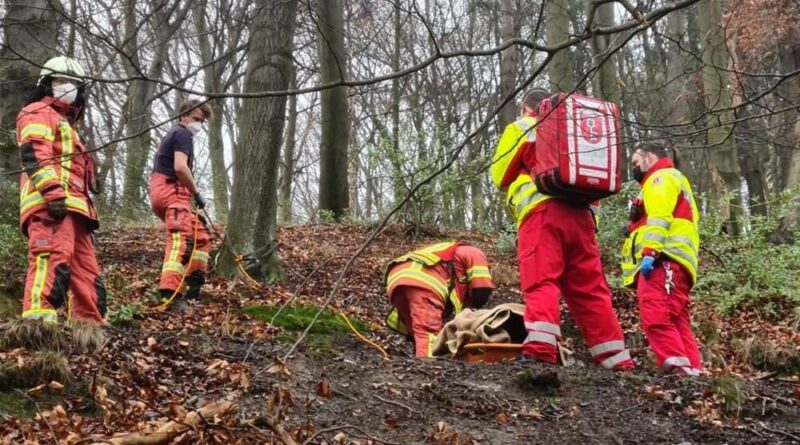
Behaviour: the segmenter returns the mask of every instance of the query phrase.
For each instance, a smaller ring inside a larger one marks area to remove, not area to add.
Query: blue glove
[[[639,272],[647,279],[654,269],[655,258],[651,256],[644,256],[639,267]]]

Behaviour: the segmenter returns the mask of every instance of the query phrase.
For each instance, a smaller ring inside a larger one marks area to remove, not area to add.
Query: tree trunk
[[[218,221],[223,223],[227,221],[229,205],[228,198],[228,176],[225,163],[223,135],[223,121],[222,117],[224,104],[222,100],[216,99],[208,103],[215,117],[208,122],[208,148],[211,167],[215,217]],[[211,38],[215,37],[213,31],[209,34],[207,19],[207,1],[203,0],[193,4],[193,13],[203,69],[204,90],[211,93],[222,93],[222,79],[230,58],[225,58],[215,61],[217,55],[212,48]]]
[[[679,42],[682,46],[686,45],[686,32],[685,13],[682,9],[667,15],[668,27],[667,32],[670,42],[668,43],[667,80],[664,90],[664,96],[662,100],[662,109],[666,110],[666,123],[677,127],[680,134],[682,128],[686,128],[691,118],[690,114],[691,106],[690,94],[687,88],[687,69],[682,51],[675,42]],[[677,166],[686,176],[691,184],[697,184],[696,153],[692,148],[689,139],[673,139],[674,154]]]
[[[127,120],[126,131],[126,154],[125,177],[123,187],[123,206],[120,213],[123,219],[131,221],[148,212],[144,193],[146,186],[145,171],[151,152],[152,142],[149,129],[152,123],[151,114],[151,104],[156,83],[150,81],[140,80],[132,80],[129,87],[127,108],[125,114]],[[167,58],[171,37],[183,22],[188,10],[188,4],[177,12],[178,2],[166,10],[167,5],[157,0],[151,0],[150,5],[153,9],[152,24],[157,44],[152,57],[150,68],[146,70],[142,63],[138,36],[142,33],[137,19],[136,10],[137,1],[125,0],[125,27],[126,41],[125,50],[129,61],[125,64],[126,72],[129,77],[141,76],[141,72],[145,71],[148,78],[153,79],[161,76]],[[168,21],[174,19],[172,23]]]
[[[797,188],[800,182],[800,126],[797,122],[797,113],[793,110],[784,112],[782,129],[783,134],[779,141],[781,146],[778,150],[778,171],[780,188],[777,192],[781,192],[791,189]],[[782,218],[777,228],[770,236],[771,241],[777,243],[795,243],[793,233],[800,224],[800,198],[795,197],[793,201],[789,206],[787,214]],[[786,44],[781,46],[781,73],[789,73],[795,71],[800,67],[800,48],[795,44]],[[800,99],[800,81],[795,77],[787,80],[783,94],[788,105],[797,104]]]
[[[348,209],[348,152],[350,127],[347,98],[347,88],[343,86],[321,90],[320,184],[319,188],[320,198],[320,209],[330,211],[334,218],[338,219],[345,215]],[[343,0],[317,0],[316,7],[319,31],[318,48],[320,61],[321,83],[326,84],[347,80],[347,55],[345,50],[343,20]]]
[[[599,35],[592,38],[593,60],[593,65],[600,65],[598,70],[593,79],[593,90],[594,96],[619,104],[620,100],[620,89],[617,81],[618,79],[616,56],[609,57],[607,53],[610,50],[611,36],[607,35]],[[598,27],[609,27],[614,26],[615,22],[614,17],[614,3],[605,3],[598,6],[595,16],[594,24],[588,24],[589,26]],[[608,60],[602,61],[608,57]]]
[[[565,42],[569,38],[570,26],[568,11],[568,0],[542,0],[546,1],[544,9],[546,42],[547,46],[554,46]],[[547,70],[550,83],[552,90],[567,92],[571,92],[575,87],[576,82],[569,48],[565,48],[557,52],[552,59]]]
[[[36,86],[41,66],[50,58],[56,55],[53,49],[57,47],[62,16],[58,11],[64,11],[62,6],[58,0],[33,0],[24,2],[5,2],[5,15],[2,19],[3,35],[3,45],[0,45],[0,118],[0,169],[5,172],[20,169],[19,152],[14,134],[17,115],[23,107],[28,96]],[[2,175],[1,181],[15,182],[17,175],[11,176]],[[26,60],[22,60],[17,54],[24,55]],[[34,67],[28,60],[39,65]]]
[[[245,99],[242,103],[239,121],[239,138],[234,158],[234,178],[230,213],[225,238],[238,252],[251,252],[260,260],[259,267],[254,272],[257,277],[274,281],[283,277],[277,253],[277,178],[282,134],[285,121],[286,107],[286,96]],[[286,0],[278,2],[267,0],[256,0],[254,18],[250,25],[250,45],[244,84],[244,92],[286,90],[290,83],[291,57],[296,17],[297,0]],[[219,272],[226,276],[234,276],[236,267],[234,253],[225,248],[220,259]]]
[[[726,228],[729,234],[739,234],[742,230],[742,215],[740,193],[741,188],[737,149],[733,133],[734,127],[732,123],[735,114],[730,109],[732,99],[728,89],[729,79],[728,68],[732,65],[725,39],[725,31],[722,25],[722,12],[719,0],[707,0],[701,4],[701,15],[702,29],[707,30],[703,40],[704,50],[702,54],[703,66],[702,70],[704,97],[706,106],[707,144],[710,150],[709,161],[723,182],[726,190],[718,190],[713,197],[723,217],[727,219]]]
[[[502,101],[514,90],[517,70],[517,49],[514,44],[501,52],[501,63],[499,99]],[[502,0],[501,6],[502,10],[501,21],[501,33],[503,41],[509,41],[515,37],[515,9],[513,0]],[[499,116],[499,127],[503,128],[512,122],[517,118],[518,108],[515,101],[511,99],[501,110]],[[470,23],[474,22],[474,14],[470,14]]]
[[[296,142],[297,106],[297,96],[293,95],[288,98],[288,121],[284,139],[283,161],[281,165],[280,198],[279,202],[280,206],[280,223],[289,225],[292,221],[292,186],[294,171],[294,162]],[[290,89],[296,88],[296,71],[293,65],[290,65]]]

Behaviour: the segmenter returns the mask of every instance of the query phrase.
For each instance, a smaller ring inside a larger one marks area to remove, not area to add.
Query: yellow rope
[[[189,258],[190,258],[188,263],[184,269],[184,273],[182,274],[180,282],[171,296],[167,301],[158,306],[146,309],[146,312],[164,311],[174,300],[182,288],[191,263],[197,248],[197,237],[199,226],[199,221],[200,219],[199,212],[195,212],[195,218],[193,236],[193,247]]]
[[[374,342],[368,339],[359,332],[352,324],[348,318],[343,312],[339,312],[338,314],[346,323],[358,339],[367,344],[371,346],[377,350],[382,354],[384,358],[388,358],[388,353],[381,346]]]
[[[217,228],[209,218],[210,224],[215,236],[219,238],[234,255],[236,266],[246,284],[257,290],[263,289],[263,286],[249,274],[243,264],[243,255],[236,253],[232,246],[228,244]],[[388,353],[381,346],[362,335],[352,324],[346,315],[341,312],[337,314],[342,317],[348,326],[358,339],[376,349],[382,354],[384,358],[388,358]]]

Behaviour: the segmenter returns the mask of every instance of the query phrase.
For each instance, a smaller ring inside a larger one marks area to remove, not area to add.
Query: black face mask
[[[641,169],[641,166],[635,166],[632,170],[632,175],[633,179],[640,183],[642,182],[645,176],[646,172]]]

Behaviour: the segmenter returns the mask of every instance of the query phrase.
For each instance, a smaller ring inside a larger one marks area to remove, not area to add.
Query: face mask
[[[70,105],[75,101],[77,97],[78,89],[76,85],[69,83],[64,83],[52,87],[53,93],[53,97],[59,101],[65,104]]]
[[[195,135],[198,133],[202,130],[202,124],[198,122],[192,122],[188,124],[187,123],[186,128],[193,134],[191,135]]]
[[[641,165],[637,166],[632,169],[632,175],[633,179],[640,183],[642,182],[645,176],[646,171],[642,170],[642,169]]]

